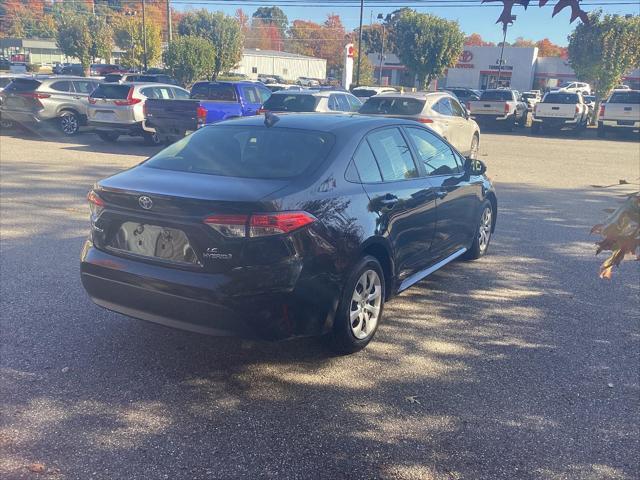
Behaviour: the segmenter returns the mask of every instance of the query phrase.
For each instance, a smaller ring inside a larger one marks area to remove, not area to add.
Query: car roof
[[[155,86],[172,87],[183,88],[176,85],[171,84],[167,84],[159,82],[137,82],[133,81],[133,82],[112,83],[108,83],[105,85],[116,85],[127,86],[138,87]]]
[[[338,93],[343,94],[350,92],[339,90],[317,90],[313,89],[299,90],[293,90],[283,89],[273,93],[273,95],[311,95],[317,97],[329,97],[330,94]]]
[[[379,127],[399,125],[415,125],[413,121],[404,119],[392,118],[376,115],[368,116],[355,113],[350,114],[340,113],[292,113],[273,114],[279,119],[272,128],[287,128],[328,132],[338,135],[352,135],[355,130],[368,130]],[[258,115],[257,116],[241,117],[221,124],[234,125],[259,126],[264,124],[264,116]]]
[[[440,91],[436,92],[384,92],[379,94],[374,97],[379,98],[411,98],[423,100],[439,97],[451,97],[452,95],[445,91]]]

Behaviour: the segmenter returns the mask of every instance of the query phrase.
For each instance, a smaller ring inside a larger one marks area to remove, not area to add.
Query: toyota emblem
[[[140,196],[138,200],[139,205],[144,209],[147,210],[151,209],[153,205],[153,202],[150,197],[146,196]]]
[[[468,50],[464,50],[460,58],[460,62],[463,63],[467,63],[472,61],[473,59],[473,54],[472,52]]]

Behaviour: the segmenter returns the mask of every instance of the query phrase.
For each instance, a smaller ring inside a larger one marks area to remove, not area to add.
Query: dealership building
[[[512,47],[505,47],[500,65],[501,47],[465,46],[464,50],[455,66],[448,69],[443,77],[437,80],[437,87],[458,87],[480,89],[507,87],[522,91],[555,87],[566,81],[579,80],[567,60],[559,57],[538,57],[538,48]],[[376,83],[378,83],[382,72],[382,85],[414,87],[416,81],[396,55],[385,53],[383,61],[380,63],[380,54],[369,54],[369,60],[373,64]],[[640,69],[636,69],[624,79],[624,83],[633,88],[640,88]]]

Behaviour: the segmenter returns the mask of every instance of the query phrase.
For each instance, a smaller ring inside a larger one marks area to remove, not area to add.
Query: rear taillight
[[[418,122],[424,124],[429,124],[433,123],[433,120],[430,118],[426,118],[422,117],[417,119]]]
[[[139,103],[143,100],[142,99],[133,97],[133,88],[132,86],[129,90],[126,100],[116,100],[115,99],[114,104],[120,106],[127,106],[134,105]]]
[[[45,99],[50,97],[51,95],[50,94],[35,92],[30,92],[28,93],[19,93],[18,95],[22,96],[23,97],[37,99]]]
[[[267,110],[264,108],[262,107],[257,110],[257,115],[261,115],[267,113]]]
[[[510,111],[510,105],[507,103],[505,103],[504,108],[504,113],[509,113]]]
[[[575,107],[575,115],[577,116],[579,114],[580,110],[579,106],[577,104]]]
[[[91,213],[91,217],[92,221],[98,218],[104,209],[105,205],[104,201],[102,200],[94,190],[90,190],[87,195],[87,200],[88,200]]]
[[[226,237],[234,238],[259,237],[290,233],[312,223],[316,220],[314,216],[306,212],[280,212],[278,213],[266,213],[247,215],[230,215],[224,214],[207,216],[203,222]]]
[[[143,115],[146,119],[147,115],[147,105],[145,101],[143,104]]]
[[[205,125],[206,124],[207,110],[202,106],[198,106],[196,113],[197,121],[197,128],[199,128]]]
[[[599,117],[604,117],[605,113],[605,104],[601,104],[600,107],[599,113]]]

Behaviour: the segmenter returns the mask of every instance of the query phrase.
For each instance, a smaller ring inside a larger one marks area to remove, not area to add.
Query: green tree
[[[578,25],[568,38],[569,42],[568,50],[569,62],[579,78],[592,83],[595,87],[598,98],[605,98],[613,87],[621,81],[622,77],[640,63],[640,17],[636,16],[628,18],[616,15],[607,15],[603,16],[601,11],[589,13],[589,22]]]
[[[139,70],[144,67],[144,43],[141,17],[133,16],[120,16],[115,23],[113,37],[116,45],[125,51],[121,58],[121,64],[128,68]],[[161,34],[160,27],[147,21],[146,28],[147,52],[147,65],[150,66],[157,64],[161,57]]]
[[[463,51],[464,35],[460,30],[457,22],[446,20],[433,15],[418,13],[412,10],[408,11],[404,10],[395,23],[395,32],[397,47],[397,53],[403,64],[418,77],[420,88],[427,88],[431,80],[443,74],[445,69],[454,65]]]
[[[111,62],[111,57],[114,45],[113,34],[113,30],[104,17],[90,16],[87,23],[91,33],[91,40],[90,55],[93,62],[98,58],[102,58],[107,62]]]
[[[284,12],[279,7],[274,6],[270,7],[260,7],[253,13],[252,18],[259,20],[265,25],[273,25],[277,27],[283,37],[285,34],[288,27],[288,19]]]
[[[204,38],[195,36],[179,36],[172,41],[164,54],[164,62],[170,72],[183,86],[188,88],[197,80],[211,77],[212,72],[215,61],[215,51],[210,41]]]
[[[85,72],[88,72],[91,61],[91,54],[92,38],[86,16],[73,14],[61,17],[58,23],[58,28],[56,42],[59,49],[68,57],[75,57],[79,59]]]
[[[244,39],[239,23],[235,18],[228,16],[221,12],[211,12],[205,9],[186,13],[178,25],[178,34],[186,36],[198,36],[208,39],[213,46],[215,58],[212,73],[212,79],[215,80],[220,73],[225,73],[235,67],[241,59]]]

